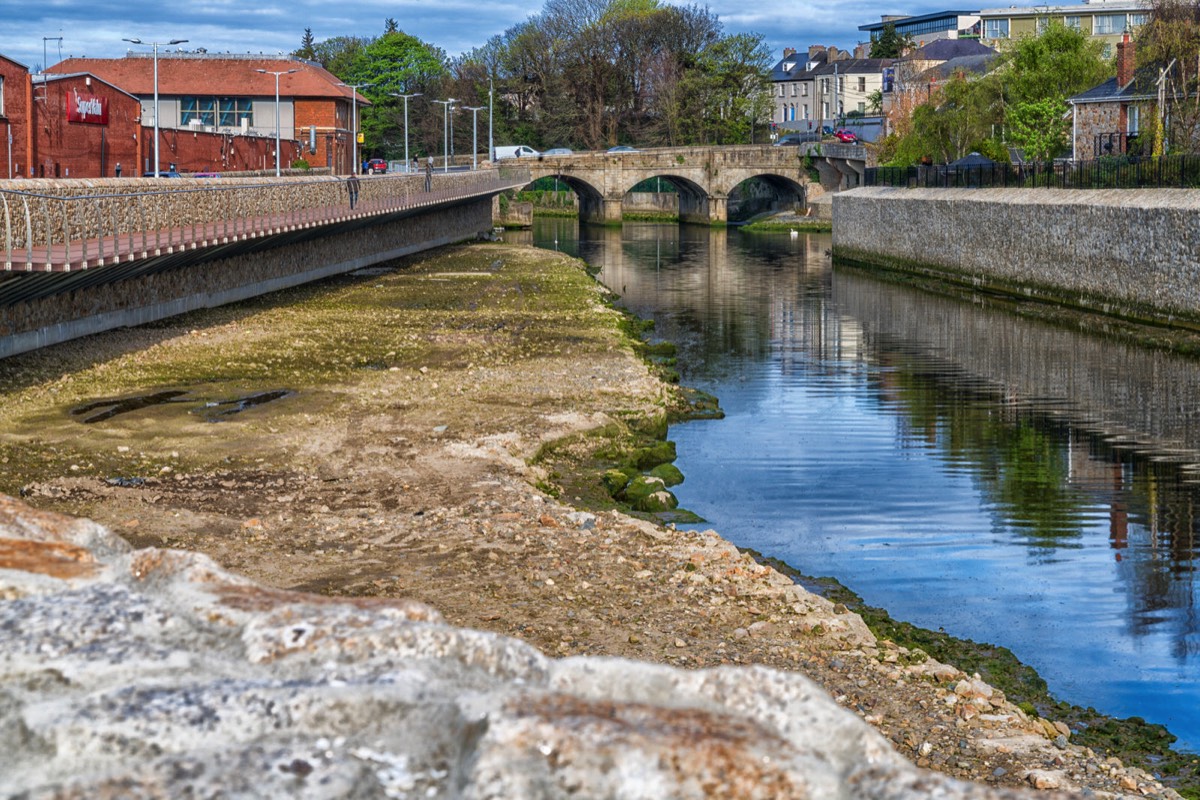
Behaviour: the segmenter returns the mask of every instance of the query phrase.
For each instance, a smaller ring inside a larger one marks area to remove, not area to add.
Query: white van
[[[539,152],[525,145],[518,145],[514,146],[497,146],[495,149],[496,153],[495,158],[498,160],[512,158],[521,158],[536,157],[540,155]]]

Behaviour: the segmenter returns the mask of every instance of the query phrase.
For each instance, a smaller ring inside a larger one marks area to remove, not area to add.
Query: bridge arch
[[[548,178],[555,178],[568,186],[577,195],[579,218],[582,221],[597,222],[603,222],[605,210],[605,194],[602,188],[582,177],[568,173],[549,171],[534,175],[535,179]]]
[[[714,209],[710,205],[712,198],[708,190],[694,180],[670,171],[648,174],[630,182],[626,179],[624,188],[620,192],[620,199],[624,199],[637,185],[651,179],[660,178],[671,183],[677,191],[679,200],[678,216],[681,222],[707,224],[712,221],[711,213]],[[721,198],[723,210],[723,198]]]
[[[741,219],[766,211],[787,211],[803,208],[807,201],[809,180],[803,175],[786,175],[773,172],[734,176],[741,179],[727,188],[727,212],[730,218]]]

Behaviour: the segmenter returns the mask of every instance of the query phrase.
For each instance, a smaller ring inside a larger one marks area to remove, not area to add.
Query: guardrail
[[[1169,156],[1159,157],[1117,156],[1085,161],[1067,162],[1033,162],[1025,164],[1000,163],[962,166],[939,165],[910,167],[889,167],[867,168],[864,181],[865,186],[888,186],[914,188],[1030,188],[1091,189],[1154,188],[1200,188],[1200,156]]]
[[[182,187],[162,187],[163,179],[112,180],[114,192],[73,194],[88,188],[59,187],[63,194],[0,189],[0,244],[4,271],[66,271],[86,269],[180,251],[380,215],[484,195],[524,185],[530,181],[528,168],[505,167],[464,173],[434,173],[430,191],[425,191],[424,175],[369,176],[357,179],[357,194],[352,205],[348,178],[288,179],[250,182],[246,179],[197,179]]]

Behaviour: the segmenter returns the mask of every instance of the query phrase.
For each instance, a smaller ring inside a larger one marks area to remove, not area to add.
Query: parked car
[[[543,152],[542,155],[549,156],[564,156],[573,155],[573,150],[565,147],[556,147]]]
[[[618,145],[608,149],[606,153],[613,154],[634,153],[639,152],[636,148],[626,145]]]
[[[183,176],[176,171],[170,170],[160,170],[157,175],[157,177],[168,178],[180,178]],[[156,177],[155,173],[152,171],[143,172],[143,177]]]
[[[845,129],[839,129],[834,132],[835,139],[836,137],[840,143],[853,143],[857,142],[857,135],[852,131]]]
[[[388,169],[388,164],[384,159],[378,158],[372,158],[367,161],[367,172],[370,174],[386,174]]]

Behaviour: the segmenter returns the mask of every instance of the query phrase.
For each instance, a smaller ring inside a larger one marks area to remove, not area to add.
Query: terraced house
[[[854,54],[831,46],[813,45],[805,56],[788,47],[784,50],[783,57],[772,70],[775,109],[773,119],[780,130],[820,130],[821,126],[843,119],[847,114],[862,115],[872,110],[872,96],[883,87],[883,70],[893,62],[889,59],[872,59],[865,57],[867,45],[859,45]]]

